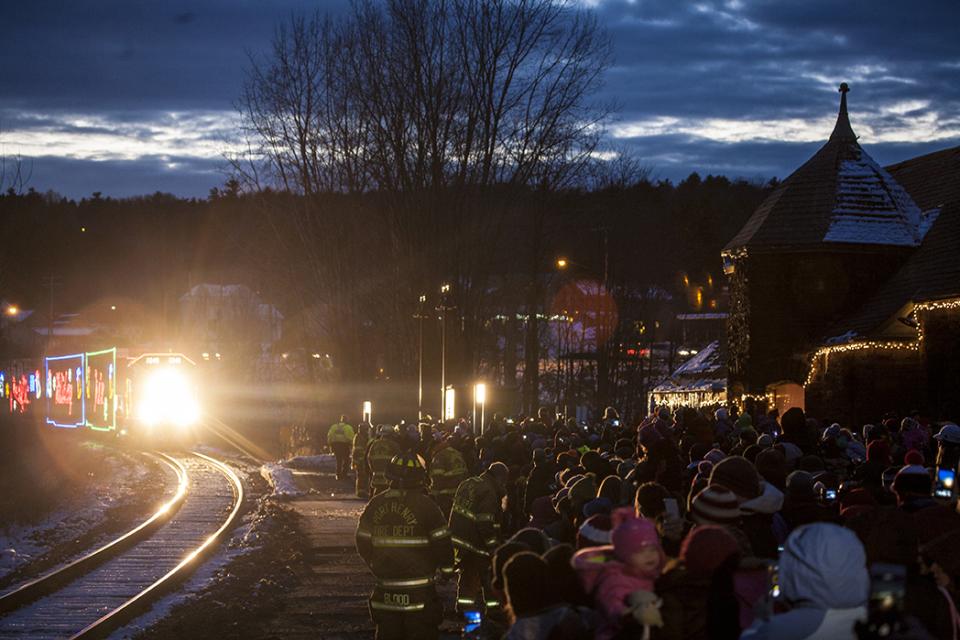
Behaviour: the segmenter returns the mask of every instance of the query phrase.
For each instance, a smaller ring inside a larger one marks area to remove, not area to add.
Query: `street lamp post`
[[[479,432],[481,436],[484,434],[485,420],[486,385],[483,383],[477,383],[474,388],[474,398],[473,415],[474,425],[476,425],[477,409],[477,404],[480,404],[480,413]]]
[[[455,395],[456,395],[454,387],[452,385],[444,390],[444,420],[448,421],[456,419],[455,404]]]
[[[441,413],[445,421],[447,414],[447,390],[445,372],[446,318],[446,312],[449,308],[447,301],[447,297],[450,291],[450,284],[443,284],[440,289],[441,295],[441,303],[436,309],[442,313],[440,317],[441,325],[441,395],[442,409]]]
[[[414,317],[418,320],[419,328],[418,351],[418,420],[423,420],[423,325],[423,321],[426,317],[424,314],[423,307],[426,301],[426,295],[422,294],[419,297],[418,310]]]

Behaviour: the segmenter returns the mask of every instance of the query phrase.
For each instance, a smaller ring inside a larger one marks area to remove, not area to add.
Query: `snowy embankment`
[[[337,466],[333,454],[321,454],[310,456],[298,456],[281,462],[264,464],[260,469],[260,475],[271,485],[273,496],[284,497],[293,497],[301,495],[306,492],[298,486],[294,477],[298,473],[304,473],[335,472]]]
[[[150,466],[145,459],[120,452],[109,451],[103,456],[100,480],[90,483],[78,496],[72,496],[69,502],[40,521],[28,524],[0,523],[0,578],[42,556],[56,546],[79,538],[102,523],[111,511],[134,503],[141,499],[140,490],[150,475]]]

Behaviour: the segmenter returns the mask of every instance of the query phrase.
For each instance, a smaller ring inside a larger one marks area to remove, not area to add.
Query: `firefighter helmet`
[[[394,481],[399,481],[407,485],[412,485],[423,484],[426,478],[426,474],[424,461],[419,455],[406,453],[402,453],[393,457],[390,462],[386,470],[386,475],[389,480]]]

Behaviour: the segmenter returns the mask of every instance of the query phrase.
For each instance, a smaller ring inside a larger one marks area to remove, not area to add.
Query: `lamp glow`
[[[372,416],[372,401],[364,401],[362,405],[362,413],[363,421],[370,423]]]
[[[455,419],[456,412],[455,411],[455,389],[451,386],[446,388],[445,393],[445,411],[444,420],[451,420]]]

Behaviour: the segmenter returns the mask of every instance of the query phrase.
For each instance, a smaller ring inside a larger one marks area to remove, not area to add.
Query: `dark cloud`
[[[956,43],[956,25],[960,23],[960,3],[942,0],[898,2],[815,0],[708,0],[689,2],[670,0],[601,0],[594,9],[611,36],[616,61],[597,100],[617,103],[620,123],[675,118],[693,126],[710,118],[731,121],[819,120],[836,112],[838,82],[849,81],[851,117],[858,132],[871,131],[878,139],[861,139],[879,162],[893,162],[924,151],[960,144],[960,48]],[[134,140],[150,141],[154,123],[169,123],[172,114],[195,111],[229,111],[241,90],[248,52],[267,51],[275,26],[296,12],[346,11],[350,0],[181,0],[138,2],[115,0],[81,3],[40,0],[10,4],[0,27],[0,133],[39,130],[49,133],[107,135],[114,126]],[[693,171],[751,177],[786,176],[809,156],[829,134],[829,128],[801,142],[778,142],[778,130],[763,133],[772,141],[747,140],[722,143],[708,131],[666,129],[658,134],[615,141],[633,150],[662,176],[676,179]],[[200,168],[196,176],[156,156],[123,163],[44,159],[46,185],[77,196],[96,190],[112,193],[150,192],[158,189],[199,196],[220,180],[206,182],[211,159],[174,164]],[[213,130],[197,135],[193,140],[221,140],[223,131]],[[97,114],[94,123],[66,119],[64,114]],[[910,122],[932,123],[914,132]],[[81,178],[102,184],[99,188],[86,187]]]

